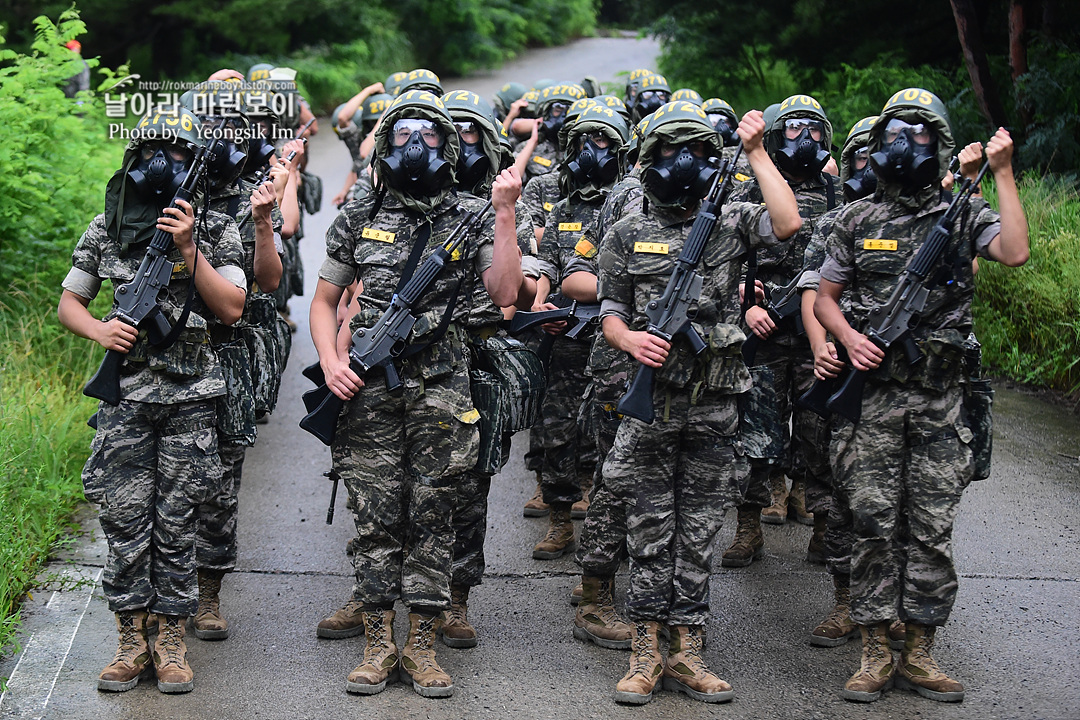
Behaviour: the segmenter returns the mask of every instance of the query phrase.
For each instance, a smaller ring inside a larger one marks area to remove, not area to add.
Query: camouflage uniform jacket
[[[162,350],[149,345],[146,330],[140,330],[137,341],[125,358],[121,369],[120,386],[122,399],[146,403],[175,404],[217,397],[225,392],[225,384],[218,359],[209,342],[211,329],[224,327],[196,293],[185,327],[174,344]],[[93,299],[100,289],[103,280],[111,280],[116,287],[133,279],[145,254],[145,247],[139,245],[126,248],[108,235],[103,214],[95,217],[73,251],[72,268],[63,282],[63,288],[84,298]],[[241,244],[234,220],[224,215],[208,210],[204,230],[201,212],[195,223],[193,234],[199,249],[208,262],[227,280],[239,287],[245,287]],[[170,324],[177,323],[188,295],[192,275],[174,245],[167,255],[174,265],[171,279],[160,301],[161,307]],[[114,316],[111,310],[106,319]]]
[[[763,282],[767,293],[787,285],[799,275],[804,265],[804,256],[819,218],[829,210],[829,183],[832,182],[832,200],[835,205],[844,201],[838,182],[831,176],[820,174],[818,178],[791,185],[804,224],[796,234],[777,245],[757,252],[757,278]],[[731,196],[732,200],[759,203],[763,201],[759,185],[755,179],[746,181],[736,186]],[[790,327],[782,326],[769,340],[779,346],[806,348],[806,341],[790,333]]]
[[[724,393],[741,393],[750,387],[750,377],[741,357],[741,343],[746,338],[739,326],[740,318],[737,293],[742,263],[751,247],[778,244],[766,206],[750,203],[730,202],[725,206],[712,235],[707,242],[696,271],[705,279],[692,325],[708,345],[707,350],[695,357],[683,335],[676,336],[668,359],[657,374],[657,381],[678,388],[689,386]],[[646,212],[627,216],[616,223],[602,240],[599,256],[600,277],[597,294],[603,303],[602,316],[618,315],[634,330],[645,330],[648,324],[645,308],[650,301],[660,297],[667,285],[676,261],[694,220],[694,216],[684,219],[662,209],[652,207]]]
[[[837,217],[826,243],[827,256],[820,273],[823,279],[843,284],[850,297],[855,328],[864,330],[870,310],[887,302],[907,266],[948,206],[948,197],[935,192],[919,206],[884,196],[879,188],[878,195],[848,204]],[[972,260],[977,254],[985,257],[989,244],[1001,229],[999,215],[981,198],[973,198],[968,213],[961,213],[952,229],[952,239],[937,267],[948,279],[932,286],[919,322],[912,331],[913,338],[930,359],[909,367],[901,348],[890,349],[881,367],[870,377],[881,381],[888,378],[903,382],[915,379],[931,389],[941,389],[959,377],[963,341],[972,330],[971,303],[974,291]]]
[[[391,194],[387,194],[377,217],[368,220],[375,198],[348,202],[328,230],[326,237],[326,259],[320,270],[319,277],[339,287],[345,287],[357,278],[363,280],[363,291],[356,297],[360,310],[351,320],[351,330],[374,326],[384,313],[397,289],[418,235],[426,224],[431,228],[417,268],[445,241],[459,223],[459,209],[479,210],[480,200],[449,196],[426,217],[409,210]],[[455,302],[450,320],[461,328],[468,317],[475,285],[491,264],[493,255],[494,219],[490,212],[475,233],[471,234],[453,255],[428,291],[421,295],[413,309],[417,319],[409,338],[410,343],[421,345],[433,342],[451,301]],[[456,333],[447,333],[444,337],[404,362],[399,369],[403,377],[417,375],[427,379],[442,377],[463,366],[462,344],[454,340]]]
[[[559,284],[572,272],[582,271],[597,274],[596,259],[598,249],[595,242],[588,236],[599,214],[601,205],[563,199],[558,202],[549,214],[538,256],[541,272],[551,280],[553,287]]]
[[[522,198],[527,216],[530,221],[530,228],[544,228],[547,223],[547,218],[557,202],[562,199],[558,181],[559,173],[550,173],[525,186],[522,193]]]
[[[348,149],[353,162],[351,170],[359,175],[361,170],[365,163],[360,154],[360,147],[364,138],[361,127],[351,121],[347,127],[338,129],[338,137],[344,142]]]
[[[533,151],[529,161],[526,165],[524,183],[529,184],[533,179],[556,171],[562,155],[558,150],[557,144],[549,139],[539,140]],[[553,173],[557,177],[558,173]]]

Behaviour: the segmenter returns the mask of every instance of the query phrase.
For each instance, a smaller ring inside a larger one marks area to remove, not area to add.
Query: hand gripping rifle
[[[358,329],[352,336],[349,354],[351,368],[362,378],[375,368],[383,368],[388,391],[395,392],[401,385],[401,379],[392,362],[406,350],[408,337],[417,319],[412,310],[422,295],[427,291],[438,276],[453,252],[461,246],[470,230],[479,222],[493,205],[489,202],[477,213],[467,213],[442,246],[427,257],[399,293],[395,293],[379,321],[372,327]],[[304,394],[303,399],[309,413],[300,421],[300,427],[310,432],[326,445],[330,445],[334,438],[338,418],[344,401],[327,388],[324,377],[320,386]],[[317,373],[313,370],[304,374],[310,378]]]
[[[645,310],[648,321],[647,332],[669,342],[678,334],[685,335],[695,354],[700,354],[706,347],[705,342],[691,326],[689,316],[690,308],[699,301],[704,279],[696,272],[696,268],[721,211],[722,206],[731,192],[734,170],[742,151],[741,141],[732,160],[716,174],[713,184],[702,203],[664,292],[660,297],[649,302]],[[618,413],[652,424],[655,417],[653,402],[654,368],[640,364],[630,387],[617,406]]]
[[[515,335],[538,325],[550,322],[565,321],[568,326],[564,334],[571,339],[578,339],[590,325],[599,319],[600,303],[581,303],[573,300],[569,306],[551,310],[537,311],[517,311],[509,322],[509,333]]]
[[[790,318],[796,335],[801,335],[805,333],[801,313],[801,297],[799,281],[803,275],[800,271],[788,285],[776,288],[767,296],[765,308],[770,317],[779,329],[780,324]],[[763,340],[755,334],[751,332],[741,348],[746,365],[753,365],[758,347]]]
[[[271,165],[268,164],[260,170],[252,181],[252,186],[257,189],[266,179],[271,169]],[[250,208],[241,219],[237,223],[238,229],[242,229],[247,222],[251,219],[252,213]],[[278,165],[282,165],[293,160],[299,151],[293,149],[285,158],[278,160]],[[313,117],[305,126],[301,128],[298,134],[301,135],[318,119]],[[306,146],[308,142],[308,137],[301,137],[300,140]]]
[[[151,344],[157,346],[168,345],[173,329],[160,306],[159,299],[169,284],[174,264],[166,257],[173,244],[173,235],[165,230],[157,229],[132,281],[117,287],[114,294],[116,304],[115,317],[132,327],[145,329]],[[126,354],[109,348],[97,372],[83,388],[83,394],[116,406],[121,401],[119,371]],[[196,189],[206,173],[208,147],[198,147],[186,177],[168,207],[179,208],[178,201],[192,202]],[[220,131],[226,119],[222,119],[214,133]],[[194,268],[192,268],[192,283],[194,279]]]
[[[960,213],[965,209],[989,167],[988,161],[983,166],[975,180],[966,179],[943,215],[935,225],[901,277],[890,299],[883,305],[873,308],[869,314],[866,337],[885,352],[899,343],[904,350],[909,363],[913,365],[921,359],[921,354],[910,335],[910,330],[917,324],[919,315],[924,308],[932,286],[930,275],[951,240],[951,227]],[[857,423],[861,416],[862,396],[868,372],[857,370],[852,366],[840,386],[825,402],[825,408]],[[831,389],[831,384],[819,380],[803,395],[804,406],[817,412],[823,385]]]

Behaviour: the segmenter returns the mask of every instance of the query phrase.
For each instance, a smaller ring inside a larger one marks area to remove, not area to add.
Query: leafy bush
[[[1023,167],[1038,167],[1056,171],[1076,173],[1080,165],[1080,52],[1059,43],[1040,41],[1030,49],[1031,70],[1019,78],[1017,84],[1017,102],[1029,108],[1030,117],[1026,140],[1020,147],[1019,160]]]

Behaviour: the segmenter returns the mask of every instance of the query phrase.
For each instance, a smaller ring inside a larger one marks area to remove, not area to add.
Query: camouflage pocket
[[[90,454],[83,468],[82,477],[84,496],[87,502],[102,506],[106,505],[106,484],[104,480],[104,450],[106,431],[98,430],[95,434],[90,447]]]
[[[740,420],[739,425],[741,440],[747,456],[756,459],[780,459],[783,453],[784,435],[775,385],[775,377],[772,369],[767,366],[757,366],[749,370],[753,383],[750,389],[739,395]]]
[[[240,334],[246,345],[250,359],[255,412],[272,412],[276,406],[282,376],[291,346],[291,334],[286,323],[277,313],[271,296],[261,295],[252,299],[249,308],[251,324],[240,329]]]
[[[475,369],[470,372],[470,381],[473,403],[480,415],[478,460],[474,469],[481,474],[494,474],[500,469],[505,461],[502,454],[502,437],[506,430],[504,407],[505,401],[505,389],[497,377],[482,370]]]
[[[190,431],[190,443],[186,443],[191,449],[192,472],[187,494],[191,501],[198,504],[207,502],[218,495],[223,489],[224,469],[220,459],[217,429],[213,427]]]
[[[217,413],[217,427],[220,441],[233,445],[252,446],[256,436],[254,393],[252,382],[251,360],[247,344],[241,339],[220,346],[216,349],[226,385],[226,393],[216,399]]]
[[[704,378],[706,389],[726,394],[737,394],[742,393],[751,387],[753,380],[741,356],[741,345],[746,336],[739,327],[726,324],[718,324],[712,328],[708,336],[706,353],[707,357]]]
[[[962,348],[945,340],[937,338],[931,338],[922,344],[921,349],[924,355],[923,367],[918,370],[918,384],[927,391],[940,395],[945,393],[950,387],[954,387],[959,380],[962,368],[963,353]]]
[[[963,405],[964,423],[973,435],[969,444],[973,455],[974,469],[973,480],[982,480],[989,477],[991,470],[993,430],[992,408],[994,392],[989,379],[971,380],[964,391]]]

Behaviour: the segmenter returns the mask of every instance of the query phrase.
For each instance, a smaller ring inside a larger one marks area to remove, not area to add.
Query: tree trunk
[[[1023,0],[1011,0],[1009,13],[1010,65],[1013,80],[1026,73],[1028,69],[1025,35],[1026,30]]]
[[[1043,9],[1042,18],[1042,33],[1048,38],[1055,38],[1057,34],[1056,30],[1057,14],[1057,0],[1043,0],[1042,5]]]
[[[991,76],[978,22],[978,17],[972,0],[950,0],[966,64],[980,109],[989,122],[991,127],[995,128],[1005,125],[1005,113]]]

